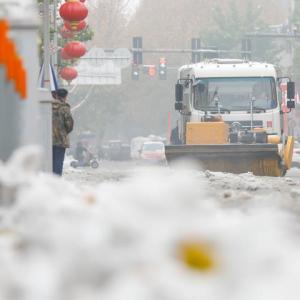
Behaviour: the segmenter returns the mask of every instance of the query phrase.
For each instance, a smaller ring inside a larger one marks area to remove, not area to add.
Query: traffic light
[[[166,80],[167,78],[167,62],[166,58],[162,57],[161,59],[160,57],[159,64],[159,69],[158,71],[159,75],[159,79],[162,80]]]
[[[138,80],[139,78],[139,66],[137,64],[133,63],[132,66],[132,71],[131,76],[132,74],[132,80]]]
[[[142,43],[142,37],[133,37],[132,43],[133,63],[138,65],[143,64],[143,60]]]
[[[148,68],[148,75],[152,77],[154,77],[156,74],[156,66],[154,65],[149,65]]]

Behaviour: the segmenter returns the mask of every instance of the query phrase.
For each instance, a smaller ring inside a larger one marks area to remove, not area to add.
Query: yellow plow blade
[[[236,174],[250,172],[258,176],[284,176],[285,171],[281,163],[281,158],[278,152],[278,146],[273,144],[225,144],[223,145],[174,145],[166,146],[166,156],[168,163],[172,164],[175,161],[184,159],[192,160],[194,165],[202,169],[213,171],[234,173]]]

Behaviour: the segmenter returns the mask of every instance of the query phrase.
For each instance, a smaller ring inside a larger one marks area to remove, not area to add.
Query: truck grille
[[[227,125],[228,123],[230,127],[233,122],[237,122],[240,123],[243,129],[250,129],[251,127],[251,122],[250,120],[248,121],[226,121]],[[259,128],[263,128],[263,121],[259,120],[254,120],[253,123],[253,127]]]

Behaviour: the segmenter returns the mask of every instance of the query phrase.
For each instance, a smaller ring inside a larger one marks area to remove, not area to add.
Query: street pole
[[[49,7],[49,0],[44,0],[43,5],[44,3],[43,10],[43,40],[44,60],[44,79],[45,87],[50,90],[50,73],[49,69],[50,61],[50,28]]]
[[[50,92],[51,87],[50,82],[50,27],[49,4],[49,0],[43,0],[43,46],[44,74],[44,87],[46,88],[39,89],[40,112],[41,120],[41,128],[40,128],[42,140],[44,151],[43,170],[47,172],[52,172],[52,98]]]
[[[56,76],[57,76],[58,70],[58,63],[57,59],[58,51],[58,36],[57,11],[57,0],[53,0],[53,25],[54,29],[53,44],[54,51],[52,58],[52,62],[54,66],[54,71]]]

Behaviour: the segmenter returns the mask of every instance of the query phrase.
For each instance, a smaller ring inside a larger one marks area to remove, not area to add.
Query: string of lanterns
[[[87,24],[84,20],[88,14],[88,10],[84,3],[86,0],[65,0],[65,3],[62,4],[59,10],[59,14],[64,21],[64,24],[60,31],[60,35],[65,39],[73,39],[78,33],[86,28]],[[85,44],[81,42],[77,41],[68,41],[61,50],[60,55],[63,60],[71,60],[82,57],[87,51]],[[62,78],[70,83],[73,80],[78,76],[78,74],[75,68],[69,66],[61,69],[59,73]]]

